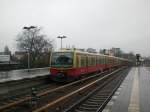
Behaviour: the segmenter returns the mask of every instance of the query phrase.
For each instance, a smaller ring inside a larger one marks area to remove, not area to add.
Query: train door
[[[103,61],[104,69],[106,69],[106,60],[107,60],[105,55],[104,57],[103,55]]]
[[[80,58],[78,54],[76,54],[76,68],[79,68],[80,66]]]
[[[87,74],[89,72],[88,69],[89,62],[88,59],[88,55],[86,55],[86,66]]]

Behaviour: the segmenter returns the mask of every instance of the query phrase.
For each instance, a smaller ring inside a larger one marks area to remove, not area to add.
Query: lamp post
[[[29,49],[27,54],[28,56],[28,71],[29,73],[30,65],[30,52]],[[28,27],[23,27],[23,29],[30,31],[30,29],[32,29],[37,28],[35,26],[32,26]]]
[[[62,49],[62,39],[64,38],[68,38],[65,36],[59,36],[56,38],[60,38],[61,40],[61,51]]]
[[[28,30],[36,28],[35,26],[31,26],[29,27],[24,27],[22,28]]]

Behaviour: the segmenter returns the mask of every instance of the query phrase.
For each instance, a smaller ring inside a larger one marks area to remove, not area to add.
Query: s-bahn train
[[[107,69],[115,68],[123,66],[125,66],[131,63],[129,60],[112,56],[109,56],[100,54],[84,52],[76,50],[60,50],[62,51],[53,52],[51,56],[51,63],[50,72],[50,76],[52,80],[61,82],[68,81],[72,81],[72,80],[80,78],[83,75],[95,72],[101,72]]]

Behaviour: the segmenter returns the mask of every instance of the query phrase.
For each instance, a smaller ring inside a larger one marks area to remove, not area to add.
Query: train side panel
[[[63,79],[66,80],[71,79],[75,79],[80,77],[84,74],[95,72],[99,72],[103,71],[107,69],[120,67],[124,65],[127,65],[128,63],[128,61],[127,60],[123,60],[123,59],[111,56],[96,54],[91,53],[79,52],[74,51],[73,54],[73,58],[72,56],[73,62],[73,63],[72,67],[65,67],[63,66],[59,67],[55,66],[57,67],[52,67],[50,68],[51,76],[52,78],[56,78],[57,80],[57,78],[63,81]]]

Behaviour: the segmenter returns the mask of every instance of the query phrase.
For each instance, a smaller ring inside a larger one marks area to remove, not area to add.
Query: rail
[[[123,68],[116,70],[111,73],[107,75],[103,75],[109,71],[107,71],[93,75],[94,76],[87,77],[81,80],[76,81],[59,87],[54,89],[48,88],[48,90],[37,94],[38,95],[36,96],[41,98],[47,95],[51,95],[50,94],[58,92],[58,93],[63,92],[69,88],[73,88],[74,86],[74,90],[69,91],[71,92],[65,93],[65,94],[60,96],[54,100],[52,101],[48,104],[40,106],[39,107],[38,109],[34,109],[33,112],[46,112],[51,108],[55,108],[72,97],[85,91],[89,89],[90,88],[91,88],[95,85],[97,85],[97,83],[105,79],[106,79],[113,74],[114,74],[122,70]],[[31,96],[27,96],[27,97],[20,99],[15,100],[17,101],[13,101],[5,105],[0,106],[0,111],[6,110],[10,110],[11,108],[16,107],[24,103],[32,100],[32,97]],[[80,85],[79,89],[75,88],[76,85],[78,87]],[[104,76],[98,79],[96,78],[99,77],[102,76]],[[88,82],[89,81],[91,82]]]
[[[39,93],[39,94],[36,95],[39,97],[40,97],[50,94],[54,92],[60,91],[66,88],[68,88],[74,85],[78,84],[82,82],[82,83],[86,81],[99,76],[108,72],[106,71],[95,75],[84,78],[84,79],[73,82],[66,85],[61,86],[53,89],[49,88],[48,87],[47,91]],[[23,103],[31,100],[33,98],[30,96],[25,96],[27,97],[23,97],[23,99],[19,99],[15,101],[9,102],[9,103],[5,105],[1,105],[0,107],[0,111],[11,108],[17,105],[19,105]]]
[[[47,111],[55,108],[60,107],[61,107],[61,105],[68,101],[70,100],[68,99],[70,99],[75,96],[75,95],[80,94],[85,91],[89,89],[90,88],[91,88],[101,81],[106,79],[113,74],[117,73],[118,72],[124,68],[120,68],[122,69],[119,69],[105,76],[90,83],[81,88],[78,89],[66,95],[61,97],[58,99],[54,101],[49,103],[50,104],[45,105],[40,108],[39,108],[36,110],[32,112],[49,112]]]

